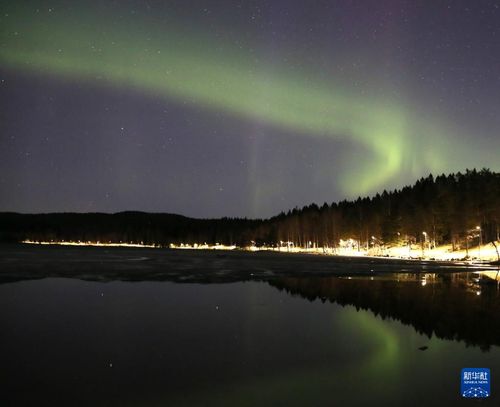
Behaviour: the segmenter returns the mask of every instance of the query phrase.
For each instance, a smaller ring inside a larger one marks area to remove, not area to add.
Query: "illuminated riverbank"
[[[393,258],[415,260],[459,261],[482,262],[489,262],[498,260],[496,249],[493,244],[478,246],[465,250],[453,250],[452,245],[445,245],[434,248],[423,248],[419,245],[386,247],[362,248],[358,249],[353,245],[333,248],[319,247],[311,247],[307,248],[290,245],[284,245],[276,247],[268,246],[249,246],[241,248],[234,245],[217,244],[213,245],[205,244],[185,244],[169,244],[167,248],[181,250],[224,250],[269,251],[287,253],[300,253],[337,256]],[[21,243],[28,244],[73,246],[121,247],[140,248],[165,248],[161,245],[139,243],[76,241],[41,241],[25,240]]]
[[[24,244],[49,245],[72,246],[85,246],[122,247],[148,248],[157,248],[160,246],[154,245],[143,244],[129,243],[115,243],[111,242],[107,243],[96,241],[98,242],[85,241],[87,242],[79,241],[75,242],[71,241],[39,241],[25,240],[21,242]]]

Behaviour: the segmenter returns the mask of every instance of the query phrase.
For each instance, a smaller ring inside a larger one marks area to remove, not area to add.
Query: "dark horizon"
[[[478,172],[474,170],[461,173],[422,178],[412,186],[391,192],[384,192],[373,197],[322,205],[311,204],[300,209],[296,208],[267,219],[224,218],[208,219],[196,219],[173,214],[138,212],[120,212],[115,214],[93,213],[61,213],[24,215],[12,213],[0,213],[0,241],[13,242],[29,241],[46,243],[51,241],[127,243],[160,246],[191,244],[227,245],[240,247],[261,246],[281,247],[283,242],[294,247],[324,247],[336,249],[341,241],[355,239],[357,247],[375,248],[390,244],[416,244],[433,246],[444,244],[465,248],[474,245],[500,240],[500,174],[484,169]]]
[[[500,174],[490,170],[489,168],[483,168],[480,170],[474,168],[448,174],[442,173],[436,176],[431,173],[424,177],[419,178],[412,183],[407,184],[403,186],[376,192],[372,194],[364,196],[359,196],[354,199],[349,199],[345,198],[337,201],[310,202],[301,207],[296,206],[283,209],[279,212],[267,217],[233,217],[229,216],[211,217],[199,217],[191,216],[181,213],[177,213],[157,211],[146,211],[134,209],[128,209],[111,212],[90,211],[88,212],[71,211],[53,212],[24,212],[13,210],[5,210],[0,212],[6,214],[7,213],[26,215],[39,215],[62,214],[100,214],[109,215],[129,213],[133,213],[165,215],[170,215],[197,220],[218,220],[227,218],[232,219],[251,220],[262,221],[269,220],[294,210],[307,208],[315,205],[319,207],[326,205],[337,205],[343,202],[354,202],[360,200],[371,200],[385,193],[395,194],[406,188],[411,188],[418,182],[431,178],[454,176],[461,174],[467,174],[471,172],[477,172],[486,171],[491,172],[496,175]]]

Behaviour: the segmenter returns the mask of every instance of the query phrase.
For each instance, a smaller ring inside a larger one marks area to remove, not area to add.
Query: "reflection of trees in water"
[[[488,284],[489,279],[482,279],[471,273],[460,273],[462,274],[427,275],[427,277],[405,274],[393,275],[391,279],[352,278],[354,279],[329,277],[321,278],[283,278],[268,282],[274,287],[294,295],[298,295],[311,301],[318,299],[342,305],[352,305],[359,309],[369,310],[383,319],[390,318],[397,320],[407,325],[412,325],[417,331],[430,337],[434,334],[438,338],[463,341],[468,345],[480,346],[481,350],[488,350],[491,345],[500,345],[500,292],[495,282]]]

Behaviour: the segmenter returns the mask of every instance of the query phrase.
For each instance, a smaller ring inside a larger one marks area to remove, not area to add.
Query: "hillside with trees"
[[[300,247],[322,247],[335,248],[341,240],[351,239],[358,247],[418,243],[424,239],[431,245],[452,244],[454,248],[477,244],[480,238],[484,243],[499,239],[500,203],[500,174],[484,169],[480,171],[471,170],[461,173],[423,177],[413,185],[389,192],[385,191],[374,196],[320,205],[315,204],[283,212],[273,218],[252,220],[239,218],[196,219],[170,214],[134,212],[122,212],[114,214],[92,213],[66,213],[36,214],[0,213],[0,242],[19,242],[24,240],[43,241],[80,241],[149,244],[164,246],[171,244],[193,244],[198,243],[234,245],[241,247],[252,245],[274,247],[285,244]]]

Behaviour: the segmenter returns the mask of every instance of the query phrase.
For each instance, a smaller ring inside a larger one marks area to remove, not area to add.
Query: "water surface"
[[[499,388],[496,377],[500,363],[500,296],[497,283],[471,272],[430,272],[428,266],[400,273],[373,271],[352,261],[331,259],[320,267],[311,260],[313,274],[307,275],[307,258],[265,256],[255,257],[253,253],[236,254],[202,253],[164,254],[160,262],[151,251],[112,249],[39,249],[13,248],[2,252],[0,277],[1,359],[2,405],[169,406],[334,406],[395,405],[470,405],[476,402],[459,398],[459,374],[462,367],[488,367],[492,369],[492,397],[480,404],[499,405]],[[163,263],[163,267],[147,267],[147,262]],[[319,268],[331,268],[332,273],[319,272]],[[232,274],[231,263],[241,268]]]

